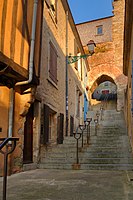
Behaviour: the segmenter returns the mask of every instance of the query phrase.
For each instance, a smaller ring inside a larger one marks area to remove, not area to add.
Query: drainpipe
[[[24,81],[16,83],[16,86],[21,85],[29,84],[32,80],[33,76],[33,63],[34,55],[35,39],[36,23],[37,16],[37,12],[38,0],[34,0],[33,16],[32,25],[31,41],[30,50],[29,66],[29,79],[26,81]]]
[[[13,133],[12,135],[13,129],[13,120],[14,106],[14,100],[15,94],[14,96],[15,92],[14,88],[11,88],[10,90],[10,94],[9,107],[9,111],[8,126],[8,137],[12,137]]]
[[[68,136],[68,11],[66,11],[66,136]]]
[[[30,50],[29,67],[29,79],[26,81],[19,82],[15,84],[15,86],[28,84],[32,81],[33,75],[33,63],[34,55],[35,39],[36,24],[37,14],[37,10],[38,0],[34,0],[33,13],[32,26],[31,41]],[[8,123],[9,121],[8,128],[8,137],[12,137],[13,125],[14,108],[14,101],[15,93],[14,88],[11,88],[10,90],[10,94],[9,111],[9,118]]]
[[[131,65],[132,63],[132,70],[131,75],[132,79],[131,77],[132,87],[132,91],[131,95],[132,93],[131,98],[131,106],[132,118],[133,116],[133,59]]]

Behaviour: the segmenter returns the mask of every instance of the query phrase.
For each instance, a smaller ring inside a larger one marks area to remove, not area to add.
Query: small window
[[[103,26],[101,25],[97,27],[97,35],[99,35],[103,34]]]
[[[51,16],[55,23],[57,23],[57,0],[45,0],[47,6],[49,10],[49,12]]]

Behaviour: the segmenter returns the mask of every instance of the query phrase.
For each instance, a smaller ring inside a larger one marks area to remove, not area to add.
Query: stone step
[[[81,164],[80,169],[85,170],[125,170],[123,171],[128,170],[133,170],[133,165],[131,164]]]
[[[133,170],[133,165],[131,164],[81,164],[80,167],[81,170],[128,170],[126,171],[130,170],[129,171]],[[60,164],[40,164],[39,163],[38,168],[43,169],[65,169],[69,170],[73,169],[72,164],[65,164],[67,163],[62,164],[58,163]]]
[[[82,164],[133,164],[133,159],[127,158],[129,159],[125,158],[88,158],[90,157],[84,158],[79,156],[79,162]],[[76,156],[74,157],[65,157],[59,158],[61,157],[55,158],[48,157],[44,159],[42,159],[42,162],[43,164],[48,163],[54,163],[52,164],[61,163],[59,164],[67,163],[65,164],[69,163],[71,164],[75,162],[76,158]]]
[[[109,153],[113,155],[115,153],[122,154],[126,154],[131,153],[131,147],[127,148],[127,147],[120,148],[122,147],[116,146],[118,147],[106,146],[107,147],[103,146],[97,146],[93,145],[95,146],[90,145],[88,148],[88,146],[84,146],[84,148],[80,148],[79,151],[81,151],[83,153]],[[48,157],[49,153],[59,153],[59,154],[61,153],[72,154],[76,152],[76,147],[70,148],[61,146],[63,147],[61,148],[51,148],[46,150],[48,151],[42,151],[42,155],[47,155]]]
[[[114,147],[104,147],[100,148],[102,147],[99,148],[97,145],[97,147],[93,146],[94,147],[91,147],[88,149],[89,148],[83,149],[83,152],[96,153],[110,153],[111,154],[116,153],[120,154],[118,153],[123,154],[131,153],[131,149],[129,148],[128,150],[125,146],[125,148],[117,147],[118,148]]]
[[[41,169],[64,169],[71,170],[72,168],[72,164],[65,164],[67,163],[59,164],[61,163],[57,164],[57,163],[53,165],[54,164],[49,163],[45,163],[45,164],[40,163],[39,165],[38,163],[38,168]]]
[[[121,158],[79,158],[79,161],[82,165],[82,163],[85,164],[85,163],[88,164],[133,164],[133,159]]]
[[[46,163],[51,163],[56,164],[57,163],[62,164],[66,163],[67,164],[73,164],[75,162],[76,158],[76,156],[72,158],[68,157],[64,158],[66,157],[62,158],[58,157],[60,158],[52,158],[48,157],[43,160],[42,158],[42,161],[41,163],[45,164]]]
[[[124,123],[122,114],[120,112],[112,111],[105,111],[103,117],[104,120],[99,120],[99,123],[97,131],[97,137],[95,134],[95,128],[94,123],[91,123],[90,129],[90,133],[91,137],[90,138],[89,145],[84,145],[84,148],[81,149],[82,139],[79,140],[79,153],[80,169],[93,170],[99,170],[97,169],[106,170],[133,170],[133,157],[131,151],[131,147],[130,147],[128,138]],[[76,163],[76,140],[72,137],[64,137],[63,144],[59,145],[55,145],[54,147],[48,147],[47,150],[41,149],[41,162],[38,166],[39,168],[60,169],[72,169],[73,164]],[[87,129],[84,132],[84,144],[86,143]],[[92,112],[94,118],[96,113],[96,111],[94,115]]]
[[[86,158],[85,157],[88,158],[86,157],[93,158],[126,158],[124,157],[133,159],[133,155],[132,157],[131,153],[125,153],[127,154],[120,153],[116,152],[118,153],[114,152],[110,153],[111,152],[103,152],[101,153],[97,152],[99,153],[93,152],[91,153],[87,152],[89,153],[84,153],[84,156],[82,154],[82,158]],[[79,152],[79,156],[80,158],[80,154]]]
[[[79,157],[86,158],[95,158],[93,157],[98,158],[123,158],[127,157],[125,158],[131,158],[132,160],[133,156],[129,152],[125,154],[124,155],[122,151],[122,153],[120,152],[121,153],[116,152],[118,153],[114,152],[110,153],[111,152],[100,152],[102,153],[98,152],[97,153],[95,152],[84,152],[86,153],[79,152]],[[42,158],[46,158],[46,156],[50,157],[51,158],[64,158],[68,157],[72,158],[76,156],[76,151],[71,153],[62,152],[58,153],[57,151],[57,153],[53,152],[54,153],[50,152],[49,152],[47,156],[47,152],[43,157],[42,155]]]

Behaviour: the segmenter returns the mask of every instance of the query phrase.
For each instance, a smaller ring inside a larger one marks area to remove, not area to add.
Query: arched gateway
[[[103,64],[92,68],[89,72],[89,76],[88,85],[90,89],[91,93],[93,93],[97,86],[101,83],[105,81],[109,81],[116,84],[117,88],[117,110],[119,111],[123,109],[124,103],[124,90],[126,89],[127,81],[127,77],[123,75],[123,74],[120,70],[120,69],[116,67],[109,64]]]

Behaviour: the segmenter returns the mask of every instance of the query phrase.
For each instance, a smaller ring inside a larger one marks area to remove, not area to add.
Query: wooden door
[[[32,163],[33,161],[33,120],[34,114],[33,109],[33,105],[30,106],[32,107],[30,107],[26,117],[26,120],[24,126],[24,143],[23,158],[23,163]]]
[[[64,137],[63,132],[64,134],[64,116],[61,112],[57,119],[57,144],[63,144]]]

